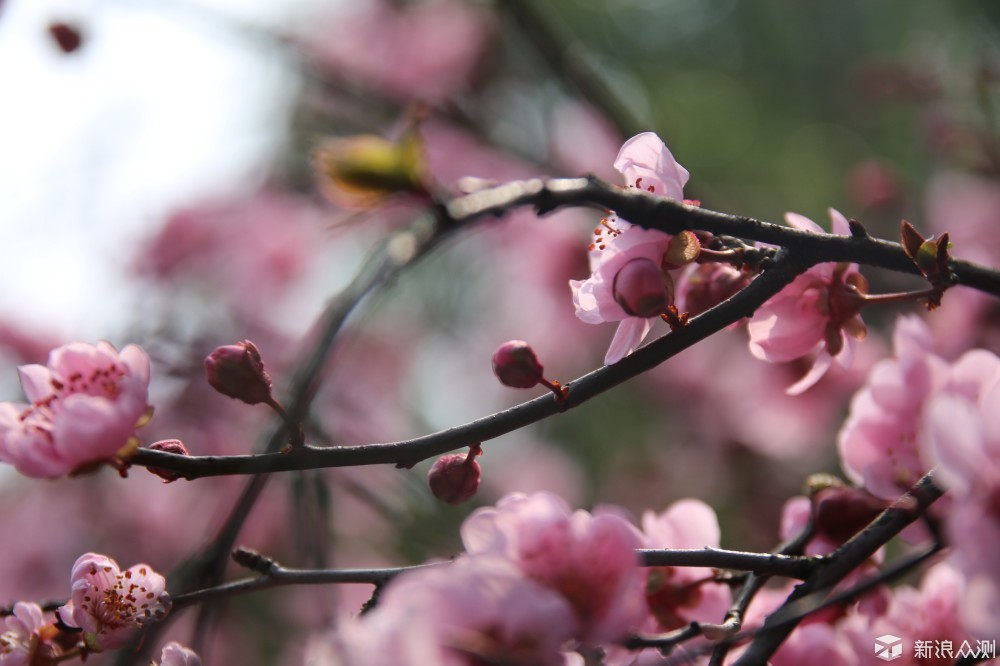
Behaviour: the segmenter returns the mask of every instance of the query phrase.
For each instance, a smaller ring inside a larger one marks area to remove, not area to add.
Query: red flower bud
[[[625,264],[616,274],[612,289],[615,300],[629,315],[643,318],[656,317],[664,313],[673,300],[673,279],[651,260],[643,258],[636,258]]]
[[[466,501],[477,493],[481,477],[481,467],[474,458],[482,452],[478,444],[470,448],[469,454],[451,454],[440,457],[431,468],[428,474],[428,482],[432,493],[436,498],[449,504],[456,505]]]
[[[209,384],[219,392],[249,404],[272,403],[271,387],[272,383],[270,377],[264,368],[260,352],[253,343],[247,340],[233,345],[222,346],[214,350],[205,360],[206,373]]]
[[[159,441],[149,445],[147,448],[151,450],[163,451],[174,454],[187,456],[189,453],[185,446],[180,440],[172,439]],[[183,477],[180,473],[168,469],[149,467],[147,471],[161,477],[165,483],[169,483]]]
[[[53,22],[48,27],[49,34],[63,53],[68,54],[72,53],[78,50],[82,44],[83,38],[79,28],[70,24],[62,22]]]
[[[693,271],[689,273],[682,287],[684,295],[684,309],[692,316],[696,316],[720,303],[735,294],[749,283],[749,277],[741,271],[725,264],[711,263],[697,266]]]
[[[513,340],[502,344],[494,353],[492,359],[493,371],[504,385],[517,388],[529,388],[533,387],[543,380],[543,367],[531,347],[526,342],[519,340]]]
[[[814,521],[818,532],[836,543],[844,543],[872,521],[889,506],[889,502],[876,497],[860,488],[834,486],[821,489],[812,496]]]

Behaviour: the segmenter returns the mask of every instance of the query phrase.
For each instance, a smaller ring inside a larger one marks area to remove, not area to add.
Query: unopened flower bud
[[[233,345],[222,346],[213,351],[205,360],[205,367],[208,381],[211,386],[221,393],[249,404],[268,403],[273,402],[271,391],[272,382],[270,377],[264,368],[260,352],[252,342],[246,340]]]
[[[428,482],[432,493],[436,498],[449,504],[456,505],[466,501],[477,493],[481,477],[481,468],[475,457],[481,453],[480,445],[474,445],[468,454],[451,454],[440,457],[433,465],[428,474]]]
[[[527,342],[519,340],[511,340],[499,346],[493,354],[492,363],[494,372],[504,385],[516,388],[532,388],[543,380],[543,368],[533,350]]]
[[[656,317],[665,312],[673,299],[673,282],[669,275],[662,270],[660,266],[651,260],[643,258],[636,258],[625,264],[618,272],[615,277],[612,290],[615,300],[628,315],[645,318]]]
[[[684,309],[692,316],[696,316],[720,303],[735,294],[749,283],[749,276],[734,267],[725,264],[715,263],[698,265],[693,271],[687,274],[680,287],[683,294]]]
[[[178,455],[188,456],[189,452],[180,440],[172,439],[155,442],[147,447],[150,450],[162,451]],[[147,471],[161,477],[165,483],[169,483],[183,477],[183,475],[175,471],[162,468],[148,467]]]
[[[821,489],[812,495],[812,500],[814,521],[818,532],[837,544],[845,542],[866,526],[889,506],[888,502],[877,497],[860,488],[834,486]]]
[[[78,50],[81,46],[83,41],[83,37],[79,28],[66,22],[57,21],[49,24],[48,29],[49,34],[61,51],[66,54],[70,54]]]

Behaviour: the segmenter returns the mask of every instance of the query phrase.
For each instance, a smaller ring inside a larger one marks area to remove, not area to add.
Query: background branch
[[[927,474],[908,492],[876,518],[871,524],[829,555],[813,576],[796,588],[781,607],[767,618],[748,648],[736,663],[736,666],[748,666],[765,663],[805,616],[799,602],[807,598],[815,599],[817,607],[834,587],[855,569],[866,561],[881,547],[908,525],[920,517],[929,505],[938,499],[944,492],[933,484],[933,472]]]
[[[131,460],[133,464],[173,470],[190,479],[211,476],[392,463],[403,466],[411,466],[424,459],[495,438],[563,411],[577,407],[594,397],[656,366],[697,342],[747,316],[790,282],[804,269],[779,252],[772,266],[744,289],[722,303],[692,319],[684,326],[639,349],[616,364],[599,368],[569,383],[569,396],[559,403],[549,394],[465,424],[418,438],[395,442],[330,448],[298,447],[288,452],[238,456],[181,456],[141,448]]]

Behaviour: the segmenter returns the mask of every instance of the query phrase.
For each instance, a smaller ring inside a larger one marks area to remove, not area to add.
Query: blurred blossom
[[[0,459],[13,465],[27,476],[54,478],[114,458],[129,444],[135,430],[147,414],[150,362],[145,352],[136,345],[128,345],[120,353],[110,344],[102,341],[95,346],[84,343],[72,343],[52,350],[47,367],[37,364],[21,366],[19,371],[22,387],[31,404],[0,403]]]
[[[955,171],[944,171],[934,175],[926,189],[924,203],[928,229],[936,237],[948,232],[951,243],[948,253],[956,257],[995,266],[1000,264],[1000,238],[996,231],[1000,224],[1000,186],[996,179]],[[947,358],[953,358],[972,346],[1000,350],[1000,336],[997,332],[997,323],[1000,319],[1000,305],[994,296],[971,289],[956,288],[948,291],[943,298],[941,306],[929,320],[929,325],[934,335],[936,348]]]
[[[326,246],[326,215],[307,200],[272,189],[263,189],[244,198],[194,206],[174,212],[158,232],[142,247],[133,263],[136,272],[173,289],[190,285],[201,299],[213,294],[237,314],[256,322],[267,319],[266,314],[279,314],[278,302],[281,297],[288,297],[293,286],[307,275],[320,250]]]
[[[962,622],[969,632],[983,639],[995,638],[1000,628],[1000,563],[995,554],[1000,550],[1000,358],[986,351],[973,351],[957,363],[952,367],[948,388],[931,398],[925,409],[924,422],[923,453],[930,464],[937,464],[936,482],[948,490],[953,499],[946,516],[946,529],[951,549],[951,562],[964,577],[965,589],[960,602]]]
[[[1000,360],[991,352],[984,350],[970,350],[950,364],[935,354],[929,330],[919,317],[910,316],[897,319],[894,335],[895,358],[883,360],[873,367],[866,386],[852,398],[850,413],[838,436],[838,447],[843,467],[850,478],[878,497],[891,500],[907,490],[934,465],[934,459],[928,457],[929,449],[920,447],[926,435],[928,405],[939,396],[954,396],[975,403],[986,398],[1000,375]]]
[[[171,642],[163,647],[159,664],[151,663],[151,666],[201,666],[201,659],[195,652],[188,648],[186,648],[175,642]]]
[[[934,565],[924,573],[919,588],[903,585],[893,588],[888,605],[884,611],[877,613],[851,612],[836,625],[841,643],[850,645],[855,655],[872,655],[875,638],[887,634],[901,637],[908,646],[901,660],[893,661],[904,666],[916,666],[920,664],[954,664],[955,658],[950,655],[936,654],[932,646],[950,643],[956,657],[964,641],[970,641],[970,646],[976,646],[975,640],[960,625],[958,609],[965,591],[962,579],[958,572],[945,562]],[[931,646],[922,656],[916,648],[917,640]],[[871,664],[879,663],[872,657],[860,663]],[[990,634],[991,639],[996,636],[994,623],[994,632]]]
[[[636,528],[618,516],[607,512],[591,514],[581,510],[572,512],[561,498],[545,491],[529,495],[514,493],[501,499],[496,506],[478,509],[467,518],[461,529],[462,540],[470,556],[500,556],[512,562],[527,576],[538,583],[563,595],[571,605],[581,625],[580,640],[590,646],[620,639],[637,626],[646,611],[641,592],[644,573],[638,565],[635,549],[641,547],[642,539]]]
[[[612,164],[623,142],[621,137],[606,118],[591,106],[574,100],[566,100],[552,109],[549,124],[552,159],[570,176],[591,173],[608,179],[614,175]]]
[[[933,345],[926,324],[916,315],[897,318],[893,334],[894,357],[882,360],[871,369],[867,383],[851,400],[850,413],[838,436],[838,448],[843,468],[850,479],[878,497],[892,501],[908,489],[929,469],[919,455],[916,442],[924,401],[945,382],[946,363],[933,353]]]
[[[649,384],[652,398],[669,401],[675,410],[683,414],[695,439],[717,447],[744,446],[761,455],[779,459],[814,459],[823,454],[842,415],[840,405],[864,381],[866,369],[885,351],[876,339],[861,347],[851,368],[845,369],[835,365],[813,389],[797,396],[788,395],[785,390],[800,372],[800,364],[777,364],[761,363],[746,353],[746,338],[730,331],[723,331],[704,340],[670,361],[669,371],[647,373],[645,379]]]
[[[314,640],[307,651],[304,663],[310,666],[360,666],[367,664],[470,666],[482,663],[528,664],[540,666],[558,666],[564,662],[559,650],[575,634],[577,622],[567,601],[558,593],[523,576],[511,563],[495,557],[462,558],[454,562],[401,575],[387,587],[375,610],[359,618],[340,622],[337,633],[325,640]]]
[[[489,42],[491,23],[487,14],[470,4],[453,0],[431,0],[402,5],[385,0],[353,4],[351,9],[333,13],[327,20],[313,19],[304,36],[306,48],[319,62],[346,79],[398,99],[416,99],[439,102],[455,94],[470,83],[476,67]]]
[[[34,603],[24,602],[16,602],[13,608],[13,614],[3,619],[3,623],[0,627],[5,629],[0,635],[0,663],[4,666],[27,666],[37,662],[41,632],[49,623],[45,620],[41,607]]]
[[[807,357],[812,359],[811,368],[800,380],[786,390],[796,396],[811,387],[827,372],[835,359],[842,367],[849,367],[852,361],[854,341],[862,339],[867,331],[859,315],[862,297],[867,291],[867,285],[856,264],[821,263],[810,268],[755,311],[748,325],[750,351],[756,358],[770,362],[785,362]],[[819,225],[801,215],[788,213],[785,220],[797,229],[818,234],[825,233]],[[847,219],[835,209],[829,209],[833,234],[846,235],[850,233]]]
[[[732,602],[732,596],[728,585],[714,581],[715,571],[707,567],[653,567],[647,569],[646,598],[654,621],[651,629],[654,633],[671,631],[685,626],[692,622],[716,623],[721,621]],[[643,514],[642,524],[646,548],[698,549],[703,548],[719,548],[721,533],[715,511],[709,506],[698,499],[686,499],[675,502],[659,515],[649,510]]]
[[[852,198],[858,206],[864,209],[883,209],[891,207],[899,202],[902,192],[899,176],[890,164],[876,159],[871,159],[856,164],[848,174],[848,187]]]

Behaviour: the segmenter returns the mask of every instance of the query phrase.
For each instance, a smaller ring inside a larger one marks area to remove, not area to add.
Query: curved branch
[[[743,216],[733,215],[686,204],[635,189],[614,186],[594,177],[584,178],[517,181],[455,199],[448,204],[449,214],[456,220],[470,219],[484,215],[501,215],[514,207],[530,205],[543,214],[562,207],[583,206],[614,210],[620,217],[638,225],[671,233],[687,230],[700,230],[785,247],[795,252],[797,258],[807,264],[848,261],[918,275],[918,270],[899,243],[882,240],[863,234],[852,236],[820,235]],[[952,260],[950,266],[961,284],[1000,297],[1000,271],[962,260]]]
[[[594,397],[654,367],[701,340],[750,314],[805,269],[784,251],[779,251],[771,267],[734,296],[691,320],[684,326],[639,349],[616,364],[600,368],[570,382],[568,398],[558,403],[551,393],[466,424],[421,437],[397,442],[326,448],[307,446],[297,447],[286,453],[228,456],[184,456],[146,449],[138,449],[130,462],[137,465],[173,470],[188,479],[211,476],[392,463],[402,466],[411,466],[427,458],[495,438],[582,404]]]
[[[922,515],[929,505],[941,497],[943,491],[933,484],[933,473],[929,472],[903,496],[881,514],[867,527],[829,555],[813,576],[797,587],[782,606],[768,617],[747,649],[736,662],[736,666],[765,663],[806,615],[802,613],[801,601],[807,598],[815,601],[814,609],[828,596],[835,586],[851,572],[866,561],[881,547],[904,528]]]

